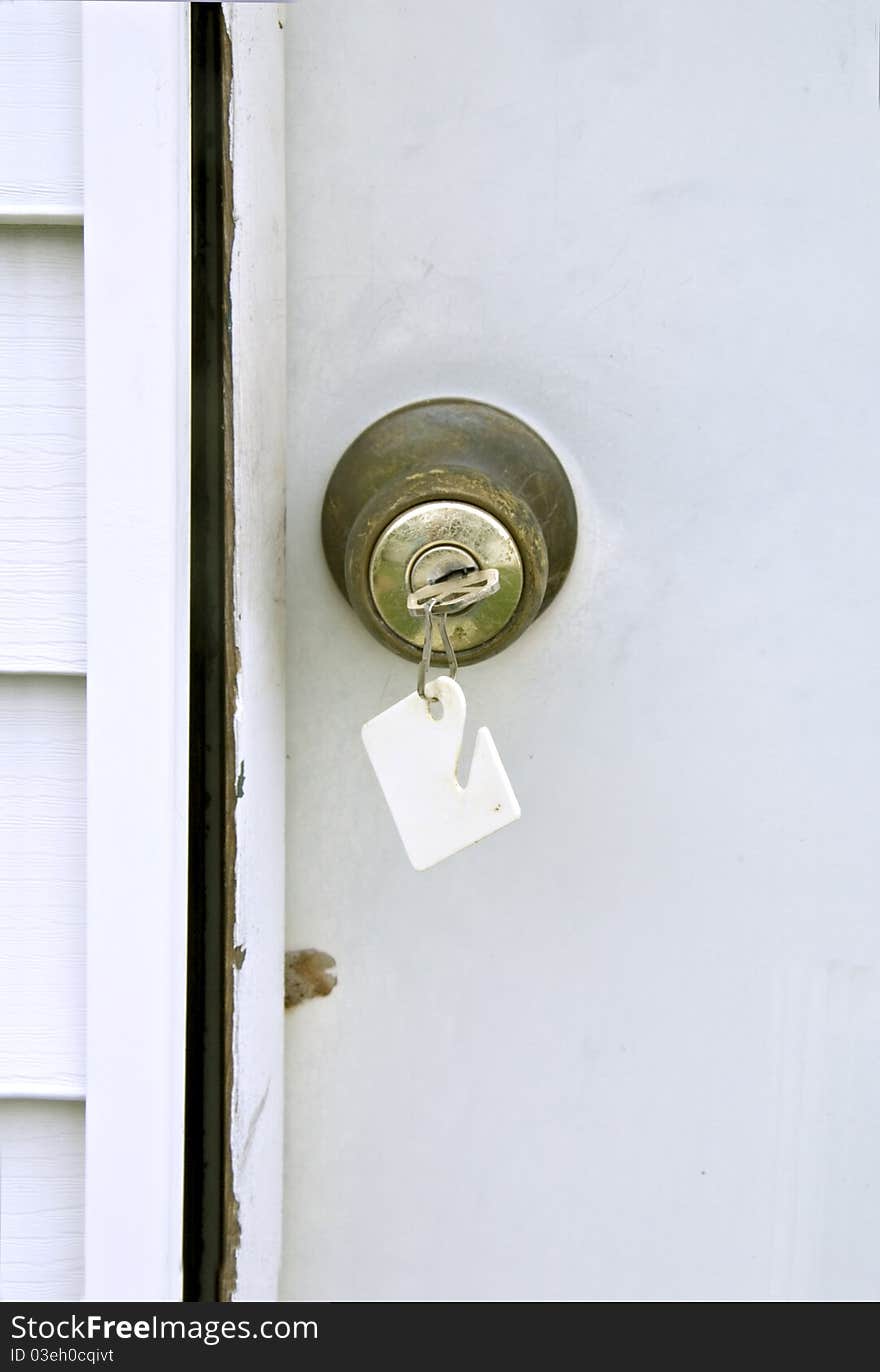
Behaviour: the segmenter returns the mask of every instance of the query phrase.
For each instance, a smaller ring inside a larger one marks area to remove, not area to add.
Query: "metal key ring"
[[[419,696],[423,699],[434,699],[427,696],[427,672],[430,665],[433,648],[433,607],[436,602],[432,600],[426,603],[424,608],[425,624],[424,644],[419,668],[417,688]],[[457,659],[448,632],[446,612],[439,615],[439,624],[442,643],[447,656],[448,670],[445,674],[451,679],[455,678],[458,668]]]
[[[497,569],[481,569],[471,568],[462,570],[454,584],[450,584],[450,575],[409,594],[407,601],[411,614],[423,614],[425,627],[422,654],[419,668],[417,688],[420,698],[426,699],[427,674],[433,652],[433,620],[436,607],[440,606],[438,617],[442,645],[447,657],[449,679],[454,679],[458,669],[457,659],[448,631],[447,616],[471,605],[495,593],[499,587],[499,574]]]

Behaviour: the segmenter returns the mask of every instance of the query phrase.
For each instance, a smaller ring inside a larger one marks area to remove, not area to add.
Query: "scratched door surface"
[[[865,0],[669,0],[452,0],[438,7],[393,0],[304,0],[287,8],[290,382],[289,520],[289,948],[317,947],[337,958],[338,988],[289,1012],[284,1297],[329,1299],[860,1300],[880,1297],[880,932],[878,928],[878,443],[880,172],[877,9]],[[548,614],[501,657],[462,673],[472,725],[490,725],[522,805],[523,820],[427,873],[410,869],[359,740],[360,724],[414,689],[415,670],[371,641],[333,585],[319,551],[319,504],[335,460],[365,424],[404,402],[451,393],[487,400],[522,415],[556,447],[577,490],[583,530],[572,578]]]

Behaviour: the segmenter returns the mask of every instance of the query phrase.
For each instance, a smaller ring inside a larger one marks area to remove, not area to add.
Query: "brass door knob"
[[[411,404],[379,419],[354,440],[338,462],[327,487],[321,526],[325,555],[334,580],[372,634],[400,655],[413,659],[420,656],[424,627],[406,608],[409,592],[467,570],[497,567],[500,585],[495,595],[448,617],[447,628],[461,663],[483,660],[509,644],[551,603],[568,574],[577,540],[577,512],[571,485],[555,454],[536,432],[513,415],[479,401],[442,399]],[[439,653],[441,645],[436,628],[433,648]]]

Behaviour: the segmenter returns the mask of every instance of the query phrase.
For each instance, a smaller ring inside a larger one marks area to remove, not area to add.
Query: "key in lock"
[[[449,634],[462,666],[489,657],[517,638],[550,603],[568,575],[577,539],[577,513],[571,486],[555,454],[535,431],[512,415],[481,402],[443,398],[407,406],[379,419],[355,439],[340,459],[327,487],[322,518],[322,537],[328,565],[341,590],[374,636],[401,655],[416,661],[423,648],[423,626],[409,614],[407,596],[450,572],[498,570],[498,592],[448,615]],[[432,636],[435,666],[444,662],[438,622]]]
[[[420,622],[413,622],[408,599],[429,586],[492,568],[498,573],[498,588],[490,601],[479,595],[449,606],[448,632],[457,655],[493,639],[509,620],[521,598],[523,581],[522,559],[511,533],[489,513],[463,502],[435,501],[419,505],[397,517],[379,536],[369,563],[369,591],[379,616],[401,638],[421,650],[423,629]],[[434,651],[442,651],[438,624],[434,624]]]

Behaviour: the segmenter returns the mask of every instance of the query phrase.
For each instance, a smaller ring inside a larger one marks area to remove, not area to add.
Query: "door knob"
[[[498,592],[447,616],[447,630],[460,662],[477,662],[507,647],[551,603],[568,574],[577,540],[577,513],[572,489],[561,464],[546,442],[519,418],[490,405],[466,399],[439,399],[409,405],[382,417],[358,436],[339,460],[326,490],[322,519],[323,547],[334,580],[372,634],[395,652],[415,660],[421,655],[424,626],[406,605],[411,593],[461,574],[494,567],[498,572]],[[441,654],[439,631],[435,627],[433,649]]]

